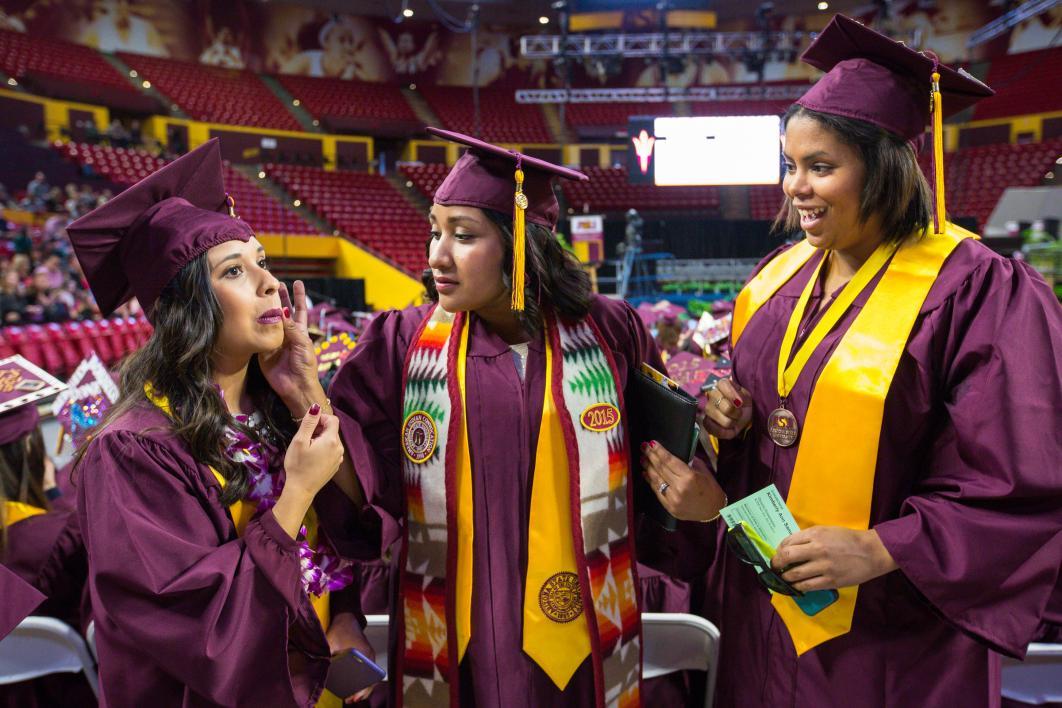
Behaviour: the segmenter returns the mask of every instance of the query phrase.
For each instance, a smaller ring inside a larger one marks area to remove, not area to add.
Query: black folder
[[[678,521],[660,503],[649,483],[641,476],[640,445],[654,439],[672,454],[688,463],[692,460],[698,439],[697,418],[698,407],[696,399],[684,391],[673,381],[645,363],[638,368],[634,369],[627,387],[625,405],[627,410],[632,448],[632,460],[635,509],[644,513],[668,531],[675,531]]]

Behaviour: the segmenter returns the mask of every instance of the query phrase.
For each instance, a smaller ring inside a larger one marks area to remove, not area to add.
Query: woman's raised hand
[[[264,376],[271,387],[284,402],[296,418],[313,402],[324,403],[325,397],[317,376],[317,361],[314,347],[307,330],[308,311],[304,284],[298,280],[293,283],[294,300],[289,296],[286,285],[280,283],[280,296],[283,313],[284,340],[280,348],[265,354],[259,354],[259,362]]]
[[[291,486],[311,498],[332,478],[342,462],[344,451],[340,435],[338,418],[323,412],[318,404],[313,404],[303,418],[295,435],[288,447],[284,463],[286,476],[285,491]]]
[[[715,389],[709,392],[707,404],[702,420],[707,431],[719,439],[732,439],[742,433],[751,422],[753,413],[752,397],[750,392],[729,378],[725,378],[718,381]]]

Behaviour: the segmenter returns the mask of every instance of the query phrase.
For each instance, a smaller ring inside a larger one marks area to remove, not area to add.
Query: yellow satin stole
[[[946,259],[963,239],[977,236],[948,222],[943,233],[926,233],[920,238],[909,238],[896,251],[874,291],[836,347],[815,384],[801,431],[787,502],[800,528],[822,525],[864,530],[868,529],[885,398],[919,312]],[[788,596],[774,595],[772,604],[787,626],[798,655],[850,630],[859,587],[840,588],[839,600],[814,616],[806,616]],[[807,262],[816,250],[804,240],[772,260],[749,282],[736,301],[731,331],[735,347],[745,327],[758,309]]]

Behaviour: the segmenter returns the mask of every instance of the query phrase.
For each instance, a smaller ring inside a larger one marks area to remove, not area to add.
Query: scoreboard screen
[[[725,185],[778,185],[781,176],[780,117],[768,116],[684,117],[632,117],[629,128],[628,167],[631,181],[635,183],[650,183],[662,186]]]

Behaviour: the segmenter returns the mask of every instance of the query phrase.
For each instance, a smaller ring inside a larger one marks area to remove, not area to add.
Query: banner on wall
[[[581,263],[588,264],[598,263],[604,259],[604,218],[600,215],[581,215],[570,217],[572,240],[572,246]]]

